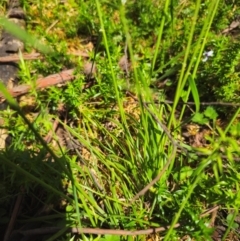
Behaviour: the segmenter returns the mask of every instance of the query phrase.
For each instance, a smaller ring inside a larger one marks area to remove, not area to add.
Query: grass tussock
[[[5,233],[19,198],[21,203],[14,225],[15,234],[27,236],[27,232],[40,227],[41,235],[35,240],[210,240],[218,237],[239,240],[238,212],[239,208],[239,126],[238,122],[239,110],[239,12],[236,1],[141,1],[66,1],[25,1],[20,2],[27,15],[27,31],[17,32],[24,43],[27,52],[41,51],[43,58],[29,61],[21,57],[19,64],[20,83],[32,86],[28,94],[14,100],[2,84],[0,90],[10,105],[0,113],[4,129],[8,132],[10,142],[0,153],[1,166],[0,199],[1,233]],[[36,88],[36,79],[75,68],[73,81],[40,90]],[[4,28],[11,28],[11,24],[5,20]],[[236,28],[229,27],[234,20]],[[5,2],[0,2],[3,6],[0,10],[5,8]]]

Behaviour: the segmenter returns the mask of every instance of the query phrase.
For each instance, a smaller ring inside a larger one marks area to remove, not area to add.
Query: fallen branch
[[[220,102],[222,101],[218,102],[217,101],[215,102],[200,102],[200,105],[205,106],[225,106],[240,107],[240,103],[236,103],[224,102]],[[158,104],[173,104],[174,102],[175,101],[168,100],[165,100],[161,101],[156,101],[153,103]],[[195,102],[186,102],[180,101],[179,104],[188,105],[196,105]],[[148,104],[153,104],[151,103],[145,103]]]
[[[123,230],[111,229],[91,228],[79,228],[75,227],[71,228],[64,227],[66,228],[66,232],[69,232],[73,234],[83,234],[83,233],[87,234],[108,235],[126,235],[130,236],[139,235],[147,235],[162,232],[168,230],[170,226],[165,226],[167,227],[162,227],[152,228],[140,230]],[[27,236],[40,235],[56,233],[65,228],[63,227],[45,227],[43,228],[39,228],[27,230],[16,230],[15,229],[14,234],[18,233]],[[219,206],[215,206],[215,207],[209,209],[204,212],[200,215],[200,219],[201,218],[205,217],[215,211],[219,208]],[[178,222],[173,228],[177,228],[181,226]]]
[[[16,62],[20,61],[21,56],[17,54],[13,54],[13,55],[4,56],[0,57],[0,63]],[[22,54],[22,59],[27,60],[43,59],[44,57],[39,53],[31,53],[29,54]],[[74,52],[68,52],[69,55],[79,56],[87,58],[90,56],[85,52],[81,51],[76,51]]]
[[[240,103],[233,103],[227,102],[215,101],[213,102],[200,102],[200,105],[205,106],[225,106],[240,107]],[[175,102],[171,100],[154,100],[154,102],[142,102],[147,105],[156,104],[172,104]],[[179,101],[179,104],[192,106],[197,104],[195,102],[187,101],[189,102]],[[126,91],[126,94],[130,96],[136,101],[138,102],[138,100],[130,91]]]
[[[18,194],[14,207],[10,220],[8,224],[8,226],[4,236],[4,241],[8,241],[11,233],[13,229],[16,222],[17,216],[18,215],[21,204],[23,197],[24,189],[22,186],[19,194]]]
[[[134,235],[144,235],[156,233],[166,231],[169,227],[168,225],[167,227],[149,228],[150,229],[140,230],[124,230],[110,229],[90,228],[70,228],[65,231],[67,231],[76,234],[84,234],[82,233],[88,234],[107,235],[129,235],[127,236]],[[56,233],[64,228],[56,227],[48,227],[46,228],[39,228],[30,230],[22,231],[14,231],[21,234],[25,236],[41,235],[45,234]],[[177,224],[173,227],[176,228],[180,226],[180,224]]]
[[[12,55],[11,55],[0,57],[0,63],[13,62],[18,62],[20,60],[20,56],[18,55],[14,55],[16,54]],[[39,59],[43,58],[40,53],[32,53],[30,54],[23,54],[22,57],[24,60],[32,60]]]
[[[55,74],[42,78],[38,79],[36,82],[36,88],[39,89],[43,89],[54,85],[61,84],[74,79],[74,74],[73,76],[74,69],[70,69],[70,70],[63,71],[57,74]],[[29,91],[32,87],[29,85],[23,84],[8,90],[12,97],[15,97],[20,96],[29,92]],[[0,102],[6,101],[5,100],[2,94],[0,92]]]

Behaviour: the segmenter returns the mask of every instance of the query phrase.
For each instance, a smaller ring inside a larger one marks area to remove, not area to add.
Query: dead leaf
[[[232,30],[237,28],[240,24],[240,20],[236,20],[232,22],[229,27],[222,31],[222,34],[226,34],[232,31]]]

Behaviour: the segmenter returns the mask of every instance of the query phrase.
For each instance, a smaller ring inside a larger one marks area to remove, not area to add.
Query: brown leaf
[[[240,25],[240,21],[238,20],[236,20],[232,22],[229,27],[223,30],[222,33],[223,34],[225,34],[232,31],[232,30],[236,28]]]

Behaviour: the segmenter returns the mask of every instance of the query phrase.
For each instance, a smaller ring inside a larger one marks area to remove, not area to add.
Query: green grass
[[[3,234],[11,217],[16,196],[24,193],[21,209],[16,219],[15,230],[25,225],[26,230],[41,227],[59,227],[61,231],[41,236],[42,240],[146,240],[150,239],[180,240],[187,236],[192,240],[211,240],[215,226],[226,224],[222,238],[239,236],[237,218],[239,206],[239,142],[238,107],[226,108],[220,105],[204,107],[201,102],[229,102],[239,104],[238,94],[239,78],[239,36],[225,35],[221,33],[239,13],[235,1],[141,1],[130,1],[113,3],[109,1],[86,1],[77,3],[72,1],[60,4],[56,1],[25,1],[21,2],[27,14],[27,32],[15,30],[5,19],[1,23],[24,41],[29,52],[34,48],[43,53],[45,60],[27,61],[21,60],[19,74],[21,83],[29,83],[32,88],[26,99],[34,98],[34,107],[29,108],[19,100],[14,100],[1,84],[1,91],[11,105],[0,113],[4,126],[12,136],[11,145],[0,152],[1,165],[0,174],[3,178],[0,183],[1,227]],[[37,76],[45,76],[75,67],[75,80],[64,86],[57,86],[39,91],[34,88]],[[67,228],[96,228],[133,231],[168,226],[166,230],[155,234],[128,235],[94,234],[83,233],[79,235],[68,232]],[[90,58],[98,67],[91,87],[86,87],[90,80],[83,74],[84,58],[71,55],[76,51],[92,48],[89,42],[93,42],[96,52],[89,52]],[[53,123],[57,119],[59,128],[65,131],[65,140],[60,141],[55,130],[51,142],[47,144],[44,139],[53,129]],[[126,46],[130,61],[129,75],[123,72],[118,64]],[[214,223],[211,228],[212,215],[202,215],[213,206],[220,206]],[[213,50],[214,55],[204,62],[203,52]],[[193,133],[184,130],[192,126],[200,130]],[[191,101],[193,105],[182,103]],[[157,87],[164,82],[163,87]]]

